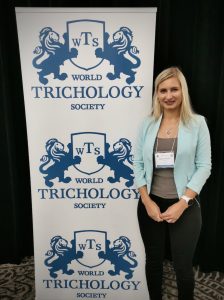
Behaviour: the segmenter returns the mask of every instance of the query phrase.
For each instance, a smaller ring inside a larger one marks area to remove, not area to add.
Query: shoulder
[[[149,126],[155,122],[156,122],[156,120],[153,116],[149,115],[147,116],[143,119],[143,120],[140,125],[140,128],[143,129],[143,130],[148,128]]]
[[[138,138],[144,140],[144,138],[150,126],[150,125],[153,121],[152,117],[149,115],[148,115],[144,117],[143,120],[140,121],[137,127],[137,134]]]
[[[146,133],[150,127],[155,121],[155,118],[149,115],[147,115],[140,123],[138,127],[138,134],[141,136],[145,136]]]
[[[204,116],[198,114],[194,114],[191,118],[188,123],[190,127],[200,127],[204,125],[206,125],[206,120]]]

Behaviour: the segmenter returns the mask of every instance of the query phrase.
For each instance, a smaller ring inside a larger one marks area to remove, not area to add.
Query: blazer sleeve
[[[135,181],[137,188],[141,188],[139,187],[146,185],[147,183],[145,176],[145,169],[143,153],[143,149],[145,138],[146,133],[148,126],[147,126],[149,122],[149,118],[148,118],[144,120],[139,128],[136,140],[136,145],[134,151],[133,169],[134,171]]]
[[[195,164],[196,170],[187,185],[187,187],[191,189],[199,194],[202,188],[205,183],[211,172],[211,147],[210,136],[208,128],[204,117],[202,117],[201,120],[199,129],[198,134],[198,140],[196,149],[195,160]]]

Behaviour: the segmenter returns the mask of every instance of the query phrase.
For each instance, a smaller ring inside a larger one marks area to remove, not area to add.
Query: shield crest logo
[[[102,264],[105,260],[101,258],[99,258],[98,253],[101,251],[105,252],[106,248],[106,244],[107,234],[105,231],[91,230],[87,230],[83,231],[78,231],[74,232],[74,238],[76,242],[76,243],[75,247],[76,251],[82,251],[83,253],[83,257],[77,259],[78,262],[83,265],[90,268],[96,267]]]
[[[73,159],[76,155],[81,157],[81,163],[78,165],[74,165],[75,168],[81,172],[88,175],[93,174],[100,171],[104,166],[105,165],[99,164],[98,165],[97,158],[97,157],[102,155],[105,159],[105,150],[106,138],[106,134],[102,133],[94,132],[84,132],[80,133],[75,133],[71,135],[72,144],[73,152]]]
[[[78,56],[75,58],[70,58],[71,62],[77,67],[85,70],[89,70],[94,68],[98,66],[104,59],[96,57],[95,52],[96,48],[100,48],[104,49],[104,44],[105,22],[101,21],[85,19],[83,20],[79,20],[67,22],[67,29],[69,40],[69,52],[71,52],[71,49],[74,48],[78,50]]]

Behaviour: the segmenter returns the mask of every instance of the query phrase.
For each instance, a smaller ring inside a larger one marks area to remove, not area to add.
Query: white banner
[[[34,236],[36,299],[41,300],[83,299],[136,300],[148,300],[148,295],[145,277],[145,262],[144,249],[139,231],[136,210],[139,195],[135,186],[132,165],[136,134],[139,123],[149,112],[151,105],[156,8],[16,8],[16,12],[23,82],[28,138],[32,196]]]

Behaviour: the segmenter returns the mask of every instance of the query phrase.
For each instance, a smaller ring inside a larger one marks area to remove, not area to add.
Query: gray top
[[[176,187],[174,179],[173,168],[160,168],[156,169],[155,167],[155,163],[154,161],[153,173],[153,177],[151,189],[151,193],[155,195],[163,198],[172,199],[178,198],[177,190]],[[174,147],[173,146],[174,155],[176,158],[177,144],[177,138],[175,138],[175,144],[173,138],[157,138],[158,140],[158,146],[157,151],[171,151],[172,148],[174,142]],[[156,139],[154,147],[153,156],[154,156],[156,149],[157,141]]]

